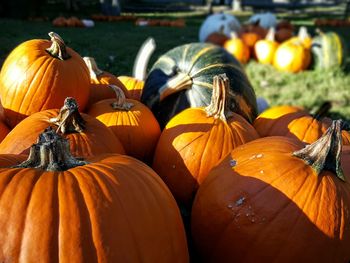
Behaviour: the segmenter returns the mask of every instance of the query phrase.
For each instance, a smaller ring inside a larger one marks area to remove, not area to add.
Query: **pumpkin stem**
[[[50,36],[52,43],[50,47],[45,50],[52,56],[61,60],[65,60],[70,58],[71,57],[68,53],[66,49],[66,46],[62,38],[57,34],[53,32],[48,33],[49,37]]]
[[[29,155],[27,160],[18,165],[12,167],[17,168],[36,168],[41,169],[47,171],[64,171],[75,167],[80,166],[87,164],[86,161],[79,160],[73,157],[70,152],[69,141],[66,139],[60,136],[50,127],[43,132],[39,135],[37,143],[31,146]]]
[[[57,131],[56,129],[57,132],[61,131],[62,134],[78,132],[83,132],[84,129],[85,131],[85,121],[78,111],[78,105],[75,99],[71,97],[67,97],[64,102],[64,104],[56,118],[50,118],[49,122],[58,126]]]
[[[275,42],[275,31],[276,31],[274,27],[270,27],[272,28],[269,28],[268,32],[265,38],[265,40],[273,42]]]
[[[229,105],[228,101],[229,97],[228,95],[230,86],[229,80],[225,73],[224,74],[218,75],[214,76],[213,81],[213,88],[211,100],[210,104],[205,108],[208,117],[214,117],[215,119],[219,118],[224,121],[228,120],[226,119],[230,117],[234,114],[230,110],[228,106]]]
[[[341,168],[341,158],[340,158],[342,147],[342,140],[341,131],[344,124],[342,120],[337,120],[332,122],[332,124],[323,136],[315,142],[311,144],[306,146],[302,149],[293,153],[293,155],[303,160],[314,169],[318,176],[323,170],[328,170],[336,174],[337,177],[343,181],[345,181],[345,177]]]
[[[90,77],[93,79],[97,79],[98,76],[104,73],[103,72],[103,71],[99,69],[95,60],[93,57],[83,57],[84,61],[88,68],[90,73]]]
[[[232,31],[230,33],[230,39],[238,39],[239,37],[237,33],[238,32]]]
[[[134,105],[135,104],[126,101],[126,97],[125,94],[122,89],[115,85],[108,85],[109,87],[113,89],[116,94],[116,97],[117,101],[112,103],[111,106],[114,110],[122,110],[127,111],[131,109]]]
[[[326,116],[329,112],[329,111],[332,107],[332,105],[330,101],[325,101],[316,111],[313,115],[314,119],[319,120],[320,120]]]
[[[167,97],[173,94],[178,92],[189,88],[192,86],[193,82],[190,76],[187,74],[181,72],[177,72],[175,76],[170,79],[158,90],[159,96],[159,100],[161,101],[165,99]]]
[[[306,40],[304,39],[310,38],[310,36],[308,32],[306,27],[305,26],[301,26],[299,29],[298,34],[298,38],[302,41]]]

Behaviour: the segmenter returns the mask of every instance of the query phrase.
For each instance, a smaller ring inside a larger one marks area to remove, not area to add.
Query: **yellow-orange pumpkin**
[[[237,34],[234,32],[231,33],[231,37],[229,40],[225,41],[223,47],[231,54],[236,57],[236,59],[242,63],[246,63],[249,61],[250,55],[250,51],[249,47],[245,44],[243,40],[239,38]]]
[[[279,44],[275,40],[275,29],[271,28],[265,38],[265,39],[257,41],[254,47],[256,57],[257,57],[258,62],[262,63],[263,64],[272,64],[274,56]]]
[[[124,86],[125,88],[125,93],[126,97],[132,99],[140,101],[144,85],[144,81],[142,80],[140,80],[130,76],[119,76],[118,79]]]

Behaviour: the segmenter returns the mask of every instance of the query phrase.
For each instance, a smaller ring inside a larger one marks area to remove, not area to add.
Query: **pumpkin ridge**
[[[55,91],[53,90],[47,90],[45,91],[46,97],[45,95],[46,99],[44,100],[42,100],[42,104],[38,111],[42,111],[43,109],[48,108],[47,106],[50,102],[51,98],[55,95]],[[55,75],[49,78],[47,77],[44,79],[46,80],[50,79],[50,85],[47,85],[48,89],[49,88],[56,85],[54,85],[57,80],[56,75],[57,77],[57,72],[55,72]],[[50,69],[53,64],[55,64],[55,59],[51,59],[51,61],[49,65],[47,67],[45,73]],[[34,98],[36,94],[32,94],[31,102],[33,100],[33,96]],[[36,92],[39,90],[41,85],[37,88]],[[45,76],[44,74],[42,78],[46,77]],[[60,66],[56,64],[56,67]],[[30,114],[32,114],[31,112]]]
[[[84,169],[84,173],[80,173],[80,169],[74,171],[74,173],[68,170],[59,178],[60,180],[59,184],[61,185],[58,190],[59,192],[63,191],[65,193],[69,192],[77,198],[74,198],[80,214],[86,215],[87,223],[80,221],[79,226],[84,229],[84,231],[88,230],[89,232],[84,232],[84,236],[80,238],[81,245],[80,250],[84,250],[83,247],[88,245],[91,249],[87,251],[93,251],[94,254],[92,256],[97,262],[101,260],[98,254],[98,250],[96,240],[96,233],[94,233],[94,227],[96,224],[93,219],[93,214],[90,209],[88,205],[89,201],[87,197],[91,195],[91,192],[85,193],[83,189],[82,184],[79,179],[88,177],[94,182],[94,177],[90,172],[86,174],[87,169]],[[68,220],[60,220],[60,225],[59,229],[62,229],[64,223],[69,224],[71,223],[65,222]],[[65,242],[64,235],[59,234],[59,243]],[[70,200],[65,200],[59,199],[61,205]],[[99,186],[94,184],[95,191]],[[83,251],[79,251],[82,255],[84,259]],[[67,186],[72,184],[69,190]],[[66,197],[68,196],[61,193],[62,196]],[[64,205],[65,208],[70,206]],[[89,260],[94,261],[90,257]],[[86,180],[80,180],[83,182]],[[88,186],[87,189],[91,189]],[[89,227],[83,227],[84,225]]]
[[[202,55],[207,53],[216,48],[216,46],[215,45],[212,45],[205,47],[202,49],[197,53],[196,54],[192,59],[190,65],[191,63],[191,67],[190,67],[187,72],[190,73],[194,67],[195,65],[195,64]]]
[[[19,112],[22,112],[19,110],[21,110],[26,101],[25,100],[28,96],[27,97],[28,93],[31,95],[30,101],[32,101],[32,99],[34,96],[38,91],[40,89],[41,83],[40,83],[38,88],[35,88],[34,93],[31,93],[30,90],[31,90],[36,78],[39,76],[37,75],[42,75],[44,76],[48,69],[48,67],[46,67],[44,72],[41,72],[42,67],[45,66],[46,66],[46,64],[50,65],[51,63],[51,61],[45,57],[41,57],[42,61],[43,60],[41,64],[40,62],[40,69],[35,71],[35,73],[32,77],[28,82],[30,82],[30,85],[28,90],[24,95],[24,97],[22,94],[22,102],[20,106],[18,107],[17,107]],[[37,63],[32,63],[27,69],[24,73],[24,75],[27,75],[27,71],[31,71],[30,70],[33,66],[37,67]],[[19,89],[15,89],[15,93],[12,98],[16,98],[21,90]],[[12,110],[14,107],[14,103],[15,99],[11,100],[10,107]],[[30,103],[27,104],[27,110],[24,112],[27,112],[28,108],[30,105]],[[34,83],[37,85],[39,84]],[[7,90],[10,91],[10,89]]]
[[[189,45],[191,44],[187,44],[184,48],[184,51],[182,55],[182,59],[181,62],[183,67],[186,68],[185,66],[186,64],[186,58],[189,50],[191,46]]]
[[[243,74],[243,73],[239,67],[239,66],[232,64],[218,63],[214,63],[216,64],[211,64],[204,67],[200,69],[196,72],[192,74],[190,72],[189,76],[192,78],[194,78],[199,74],[216,67],[226,68],[232,68],[237,70],[237,73],[242,73],[243,76],[246,77],[246,74]]]

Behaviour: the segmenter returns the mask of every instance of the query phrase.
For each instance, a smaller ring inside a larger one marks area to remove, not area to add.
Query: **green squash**
[[[344,65],[346,57],[346,51],[347,49],[343,40],[338,34],[334,32],[330,32],[324,33],[318,30],[319,35],[313,38],[311,49],[312,54],[313,58],[313,62],[314,68],[319,69],[327,69],[335,67],[340,67]]]
[[[158,59],[151,69],[146,80],[141,99],[153,112],[162,127],[176,114],[185,109],[191,107],[200,107],[209,105],[211,100],[213,81],[213,77],[220,74],[226,74],[230,81],[230,106],[231,110],[239,114],[251,122],[256,118],[257,114],[256,95],[240,63],[230,54],[221,47],[206,43],[191,43],[174,48],[163,55]]]

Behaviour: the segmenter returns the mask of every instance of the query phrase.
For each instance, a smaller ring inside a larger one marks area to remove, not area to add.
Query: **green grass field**
[[[54,31],[62,36],[67,44],[83,56],[91,56],[95,58],[100,68],[117,75],[131,75],[134,61],[138,50],[145,39],[150,36],[155,39],[157,46],[155,53],[151,57],[150,66],[161,54],[178,45],[197,41],[199,28],[206,15],[199,12],[186,13],[137,14],[138,16],[145,17],[157,16],[169,19],[183,17],[186,21],[186,27],[182,28],[168,27],[145,27],[135,26],[133,22],[97,22],[93,28],[54,28],[50,22],[39,22],[19,20],[0,19],[0,63],[2,64],[9,52],[23,41],[35,38],[48,38],[47,32]],[[251,61],[245,67],[257,95],[266,98],[271,105],[291,104],[303,106],[313,110],[325,100],[329,100],[334,103],[331,112],[332,118],[341,117],[350,121],[350,77],[348,67],[344,70],[316,71],[310,70],[297,74],[289,74],[278,72],[274,68]],[[317,9],[318,14],[305,12],[301,13],[281,13],[279,17],[288,18],[298,27],[302,25],[307,26],[310,32],[314,33],[313,21],[315,17],[328,16],[335,10],[329,10]],[[350,38],[350,29],[345,27],[325,28],[323,30],[335,30],[343,36],[347,43]],[[243,21],[252,13],[246,12],[236,16]]]

